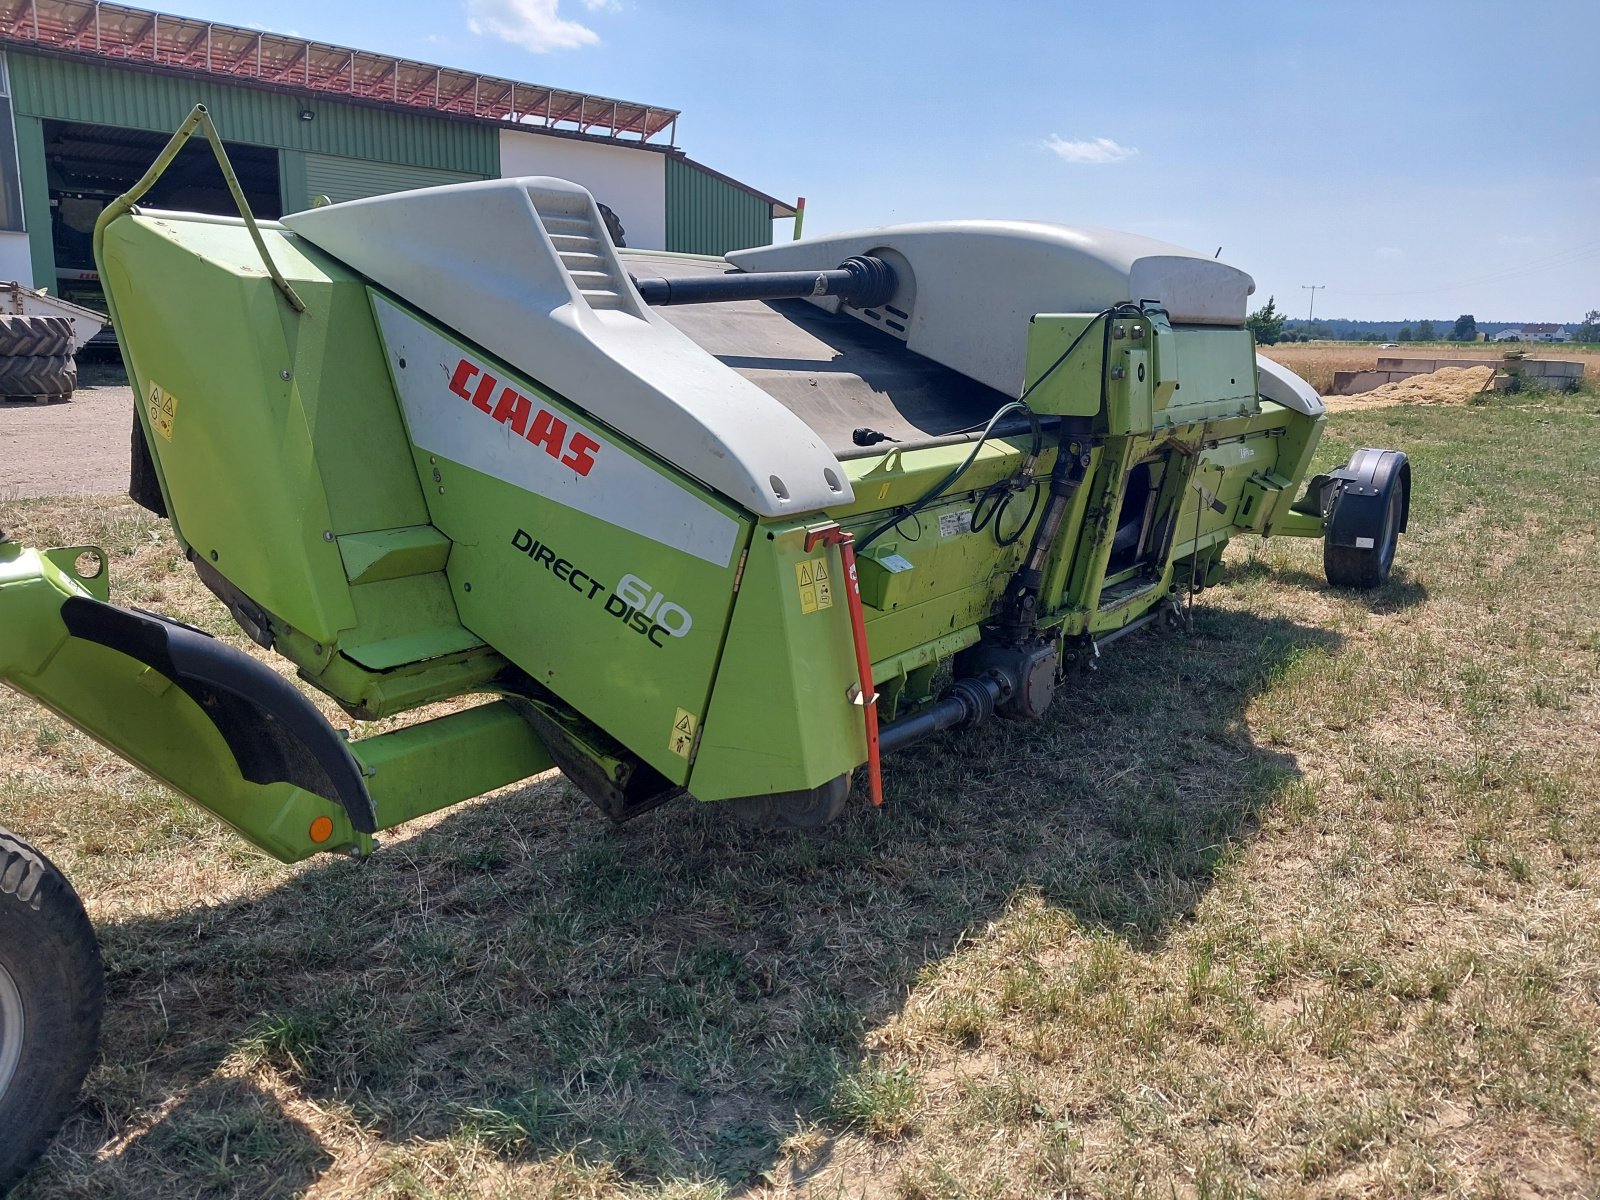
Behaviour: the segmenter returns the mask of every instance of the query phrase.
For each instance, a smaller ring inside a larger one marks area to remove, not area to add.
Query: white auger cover
[[[719,493],[761,516],[799,515],[853,500],[844,470],[820,437],[780,403],[708,354],[642,302],[622,266],[591,195],[578,185],[554,178],[534,177],[442,186],[325,206],[284,217],[282,224],[380,286]]]
[[[726,258],[743,270],[826,270],[855,255],[883,257],[897,271],[897,295],[878,310],[843,310],[905,341],[910,349],[1016,398],[1023,392],[1029,319],[1038,314],[1097,313],[1123,301],[1156,300],[1175,324],[1243,326],[1254,282],[1246,272],[1188,250],[1134,234],[1029,221],[961,220],[891,226],[732,252]],[[825,297],[813,302],[838,312],[838,299]]]

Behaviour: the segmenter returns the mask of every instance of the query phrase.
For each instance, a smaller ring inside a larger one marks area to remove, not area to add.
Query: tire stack
[[[73,328],[70,320],[62,317],[14,315],[0,315],[0,396],[7,400],[29,399],[38,402],[69,399],[75,390],[77,379],[77,366],[73,356]]]

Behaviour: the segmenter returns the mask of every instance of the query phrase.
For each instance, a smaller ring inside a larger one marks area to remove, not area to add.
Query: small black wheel
[[[1353,547],[1332,545],[1324,541],[1324,566],[1329,586],[1368,590],[1381,587],[1389,580],[1405,505],[1404,485],[1397,480],[1391,487],[1379,526],[1363,539],[1371,545]]]
[[[812,830],[819,829],[835,821],[843,812],[851,790],[852,774],[846,773],[816,788],[741,798],[724,802],[732,813],[743,822],[757,826]]]
[[[26,843],[0,827],[0,1194],[6,1193],[33,1165],[70,1110],[96,1052],[103,1005],[103,970],[94,932],[78,897],[56,866]]]

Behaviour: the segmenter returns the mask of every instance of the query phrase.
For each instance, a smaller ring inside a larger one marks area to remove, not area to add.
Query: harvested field
[[[1196,600],[1194,634],[1126,637],[1036,725],[995,724],[888,761],[886,808],[857,803],[831,835],[774,836],[678,804],[616,830],[548,776],[407,828],[367,863],[274,864],[47,713],[0,690],[0,822],[25,831],[76,880],[96,921],[109,972],[105,1051],[82,1105],[19,1197],[591,1197],[1576,1196],[1600,1193],[1600,516],[1594,406],[1534,407],[1509,395],[1476,410],[1409,404],[1335,414],[1316,463],[1326,469],[1359,444],[1410,450],[1418,488],[1392,582],[1369,596],[1327,590],[1315,542],[1237,542],[1223,584]],[[183,562],[164,525],[123,501],[77,499],[4,505],[0,525],[45,544],[98,541],[111,551],[114,595],[243,640]]]
[[[1464,358],[1481,356],[1486,363],[1499,363],[1507,347],[1484,343],[1406,343],[1398,349],[1381,350],[1373,343],[1310,342],[1282,344],[1261,347],[1262,353],[1296,371],[1320,393],[1326,396],[1332,389],[1334,376],[1337,371],[1373,369],[1379,357],[1407,356]],[[1600,386],[1600,346],[1561,344],[1519,344],[1514,348],[1526,351],[1529,356],[1584,361],[1585,379],[1590,386]]]

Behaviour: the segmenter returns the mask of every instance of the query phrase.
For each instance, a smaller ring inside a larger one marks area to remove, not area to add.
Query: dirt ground
[[[0,474],[0,502],[48,496],[121,494],[126,490],[129,470],[132,393],[119,360],[85,359],[79,363],[79,386],[72,400],[58,403],[0,402],[0,459],[5,465]]]

